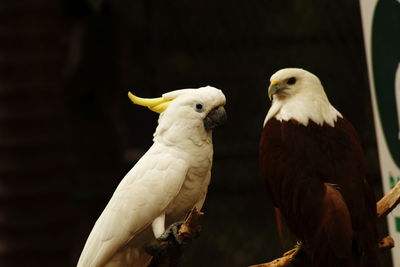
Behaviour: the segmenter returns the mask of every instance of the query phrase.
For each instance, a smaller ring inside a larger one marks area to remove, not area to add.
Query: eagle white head
[[[325,93],[322,85],[318,77],[311,73],[305,70],[297,68],[286,68],[278,71],[270,77],[270,85],[268,91],[268,96],[272,101],[272,105],[265,119],[264,126],[270,118],[274,117],[279,120],[287,121],[293,119],[297,121],[302,125],[307,126],[310,119],[318,125],[328,124],[333,127],[338,117],[343,117],[330,103]]]
[[[224,123],[227,117],[224,107],[226,100],[224,95],[221,90],[210,86],[194,89],[184,89],[172,91],[164,94],[160,98],[152,99],[145,99],[139,98],[131,94],[128,95],[134,103],[145,106],[156,112],[161,113],[158,122],[158,126],[154,134],[154,141],[161,141],[167,143],[176,143],[190,141],[196,144],[209,140],[211,143],[211,135],[212,129]]]

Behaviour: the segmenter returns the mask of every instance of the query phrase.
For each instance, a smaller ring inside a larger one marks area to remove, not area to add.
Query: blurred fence
[[[369,162],[369,172],[375,179],[378,192],[380,187],[374,135],[358,5],[357,1],[189,1],[67,0],[11,1],[1,0],[0,8],[0,266],[74,266],[91,227],[120,180],[150,144],[157,117],[145,109],[132,106],[126,96],[128,89],[144,97],[155,97],[174,89],[212,85],[222,89],[227,97],[228,124],[214,133],[215,158],[213,176],[205,206],[206,218],[203,232],[185,254],[182,266],[244,266],[272,259],[280,254],[271,207],[258,176],[258,139],[264,117],[269,106],[266,93],[269,76],[281,67],[304,67],[320,77],[333,104],[353,122],[361,137]]]

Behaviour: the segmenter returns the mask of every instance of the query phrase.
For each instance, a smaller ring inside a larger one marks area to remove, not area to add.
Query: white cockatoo
[[[226,114],[224,109],[225,97],[221,90],[208,86],[196,89],[184,89],[169,92],[156,99],[147,99],[139,98],[129,93],[130,99],[136,104],[145,106],[160,114],[153,140],[153,144],[150,148],[120,182],[109,202],[95,224],[87,240],[77,265],[79,267],[88,267],[145,266],[151,260],[151,256],[145,252],[144,248],[153,242],[164,233],[166,228],[176,221],[180,221],[195,206],[199,211],[204,203],[210,179],[213,153],[212,134],[212,129],[226,121]]]

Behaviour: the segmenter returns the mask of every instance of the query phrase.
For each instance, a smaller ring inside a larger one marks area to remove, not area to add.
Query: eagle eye
[[[296,78],[294,77],[292,77],[287,80],[287,84],[292,85],[296,83]]]

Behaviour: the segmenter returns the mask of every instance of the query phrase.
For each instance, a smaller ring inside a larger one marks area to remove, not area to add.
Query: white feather
[[[283,82],[292,77],[296,77],[296,83],[287,90],[285,90],[285,96],[281,97],[273,96],[273,101],[264,121],[264,125],[273,117],[281,121],[288,121],[292,119],[297,120],[301,125],[308,126],[309,119],[319,125],[323,125],[325,123],[333,127],[338,117],[342,118],[341,113],[336,110],[330,103],[318,78],[309,72],[301,69],[291,68],[287,68],[279,71],[272,75],[270,80]]]
[[[171,201],[178,193],[187,173],[188,165],[186,161],[166,152],[160,153],[158,148],[158,144],[154,144],[150,149],[124,178],[119,185],[105,209],[97,221],[89,237],[81,256],[78,266],[101,266],[107,262],[116,251],[136,235],[136,233],[142,230],[146,227],[163,212]],[[166,170],[159,170],[157,165],[163,165],[167,163],[171,166]]]
[[[197,89],[187,89],[170,92],[170,96],[174,99],[160,116],[158,126],[154,135],[154,144],[120,182],[112,197],[90,233],[78,263],[78,267],[123,266],[140,266],[147,258],[143,256],[143,247],[155,240],[151,230],[153,221],[156,235],[164,229],[161,218],[165,215],[165,223],[169,224],[177,220],[181,220],[186,213],[195,206],[200,210],[204,201],[211,175],[212,157],[213,152],[211,132],[204,129],[203,119],[209,111],[218,106],[225,104],[225,98],[221,91],[212,87],[205,87]],[[205,107],[205,112],[195,112],[194,107],[199,100]]]
[[[400,141],[400,62],[397,67],[397,68],[395,76],[395,88],[396,106],[397,110],[398,126],[398,138]]]

